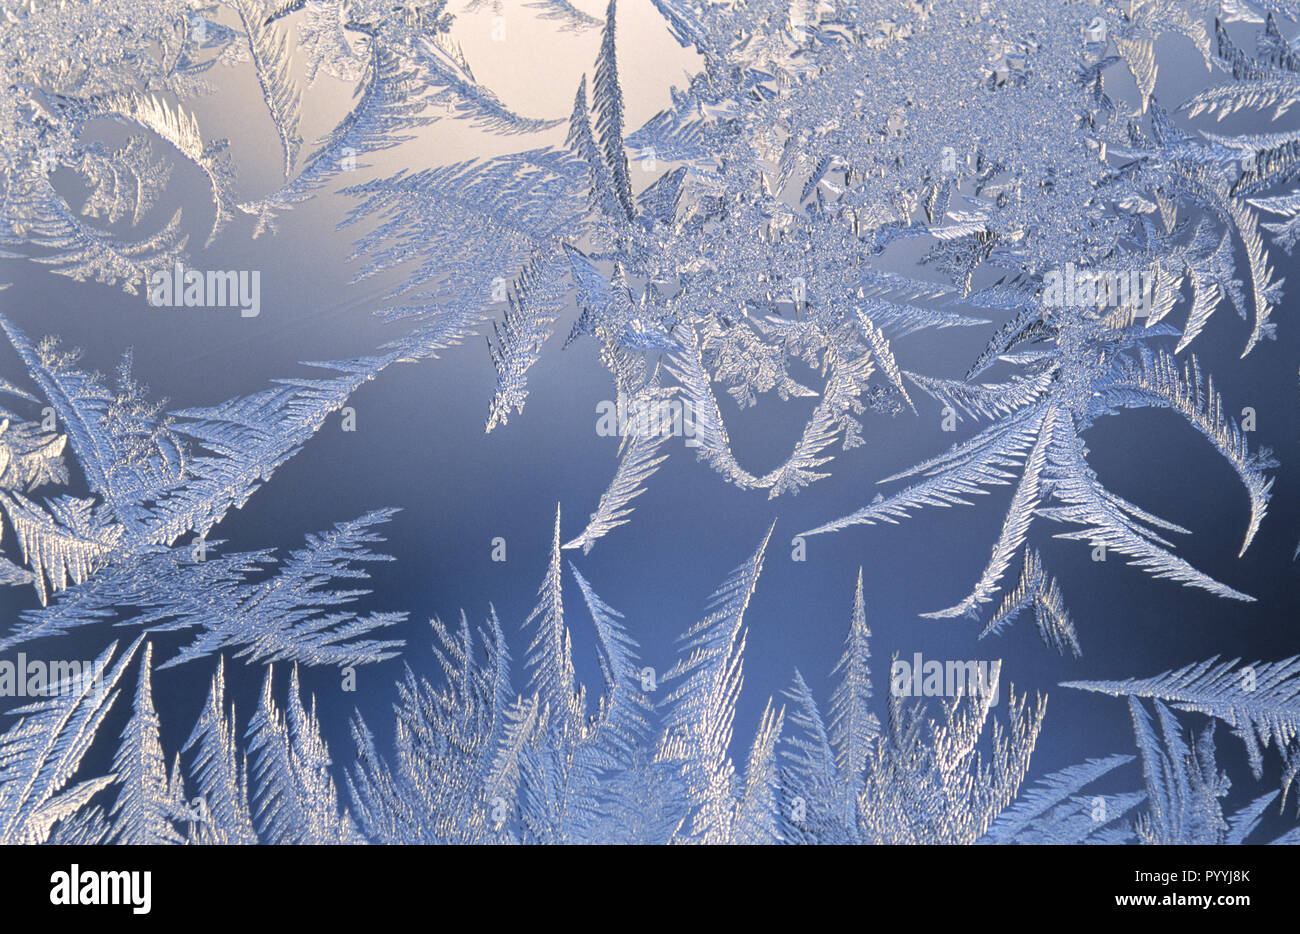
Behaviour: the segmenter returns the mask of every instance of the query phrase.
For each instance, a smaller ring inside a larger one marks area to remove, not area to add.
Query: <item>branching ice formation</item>
[[[7,307],[0,326],[26,374],[0,381],[0,584],[33,588],[40,601],[0,637],[3,648],[104,623],[141,630],[129,649],[98,653],[99,679],[27,705],[0,739],[0,839],[9,842],[868,842],[1243,843],[1297,774],[1296,659],[1241,667],[1213,659],[1148,679],[1069,682],[1068,686],[1128,697],[1144,790],[1087,794],[1133,762],[1129,755],[1089,759],[1022,789],[1045,712],[1014,694],[1002,726],[987,694],[952,697],[935,720],[891,690],[883,723],[874,711],[862,574],[826,717],[802,675],[744,738],[735,736],[747,627],[768,539],[716,591],[657,694],[644,676],[635,610],[625,619],[562,557],[632,523],[635,504],[673,449],[662,430],[625,434],[612,478],[583,528],[562,532],[559,510],[517,694],[506,631],[492,610],[482,631],[433,621],[438,678],[408,672],[399,689],[394,748],[383,752],[358,713],[355,762],[335,763],[295,666],[352,666],[390,659],[404,642],[384,636],[406,615],[357,606],[369,592],[337,584],[364,578],[389,508],[336,524],[281,560],[270,549],[226,552],[209,534],[260,490],[367,381],[483,334],[496,378],[485,430],[511,430],[529,400],[529,375],[560,327],[596,348],[620,400],[689,411],[698,460],[736,488],[775,499],[854,468],[853,449],[880,443],[881,416],[975,424],[954,445],[880,482],[909,484],[802,534],[892,523],[1011,487],[984,572],[935,617],[983,617],[983,635],[999,633],[1029,609],[1047,646],[1079,656],[1077,624],[1040,552],[1040,530],[1114,552],[1151,575],[1235,601],[1254,599],[1176,554],[1178,526],[1107,489],[1089,459],[1088,435],[1099,418],[1148,407],[1179,417],[1233,469],[1249,502],[1238,557],[1259,537],[1279,464],[1235,412],[1231,381],[1209,377],[1201,349],[1230,337],[1253,366],[1287,322],[1270,248],[1300,241],[1300,132],[1221,132],[1220,120],[1248,115],[1279,124],[1300,98],[1295,5],[1279,1],[990,2],[653,2],[671,36],[699,57],[699,70],[641,127],[630,124],[620,57],[628,39],[616,0],[598,17],[568,0],[529,0],[528,14],[589,41],[593,58],[561,114],[521,114],[476,78],[445,0],[134,1],[128,5],[0,0],[0,256],[132,293],[197,247],[164,196],[181,171],[205,185],[205,246],[247,224],[254,237],[317,195],[351,199],[337,223],[354,237],[355,282],[383,282],[375,310],[395,331],[379,349],[214,405],[172,410],[139,382],[130,353],[109,380],[52,337],[31,337]],[[239,69],[256,86],[279,177],[253,192],[195,107]],[[216,674],[189,741],[168,767],[152,692],[155,645],[181,629],[193,638],[158,669],[218,655]],[[1229,815],[1211,728],[1189,733],[1170,708],[1226,722],[1244,742],[1256,780],[1272,747],[1283,756],[1281,787]],[[816,399],[779,465],[756,470],[733,443],[734,409]],[[493,138],[493,155],[374,172],[374,161],[443,121]],[[83,777],[81,763],[132,665],[135,694],[110,775]],[[592,621],[604,682],[589,691],[575,672],[563,594],[571,578]],[[921,341],[949,328],[978,329],[985,342],[964,373],[937,372]],[[352,88],[347,112],[317,141],[302,138],[306,106],[328,81]],[[240,723],[226,701],[226,664],[259,663],[263,690],[253,715]],[[1162,49],[1190,42],[1207,84],[1188,92],[1161,79]],[[1227,305],[1245,325],[1218,320]]]

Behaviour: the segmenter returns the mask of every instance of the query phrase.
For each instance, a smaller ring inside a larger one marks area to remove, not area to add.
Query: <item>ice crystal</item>
[[[624,432],[614,474],[583,527],[566,531],[559,507],[515,686],[514,639],[491,608],[482,628],[431,621],[436,672],[399,681],[391,749],[354,716],[355,757],[336,759],[296,666],[354,667],[393,658],[405,612],[370,610],[363,580],[393,509],[377,508],[311,536],[286,557],[208,537],[254,498],[363,384],[482,335],[496,382],[483,404],[486,432],[517,430],[541,356],[585,341],[606,369],[621,406],[689,412],[700,483],[727,482],[760,502],[821,488],[894,423],[940,414],[956,442],[879,482],[908,484],[802,535],[889,524],[1011,487],[985,568],[964,594],[939,580],[937,617],[974,617],[991,636],[1031,609],[1043,643],[1077,659],[1086,626],[1044,564],[1041,531],[1117,554],[1149,575],[1243,604],[1255,599],[1175,553],[1183,528],[1110,490],[1090,461],[1089,436],[1099,419],[1146,407],[1175,416],[1206,440],[1246,490],[1240,558],[1265,522],[1278,462],[1204,365],[1227,337],[1253,366],[1286,323],[1271,248],[1300,242],[1300,133],[1271,127],[1300,101],[1295,8],[1277,0],[967,3],[653,0],[665,28],[699,63],[663,110],[635,126],[625,94],[626,11],[610,0],[602,16],[567,0],[528,0],[528,16],[591,46],[590,68],[566,89],[562,113],[520,113],[477,77],[446,0],[0,2],[0,255],[130,294],[201,247],[164,196],[181,174],[203,185],[204,248],[239,231],[270,236],[278,219],[316,197],[352,241],[353,284],[375,287],[383,344],[222,402],[174,409],[145,385],[129,350],[112,378],[86,368],[78,351],[0,316],[24,375],[0,380],[0,585],[27,588],[31,605],[0,639],[3,649],[106,623],[139,631],[129,649],[98,652],[94,682],[60,684],[0,736],[0,841],[98,843],[777,843],[1242,843],[1297,774],[1296,658],[1242,667],[1212,659],[1150,678],[1067,682],[1065,686],[1128,698],[1142,790],[1090,795],[1135,761],[1128,754],[1088,759],[1024,787],[1046,708],[1011,690],[1004,719],[989,692],[960,693],[934,708],[872,690],[868,587],[860,569],[826,714],[802,673],[754,724],[737,724],[748,627],[772,530],[711,596],[659,687],[641,655],[647,608],[614,609],[565,556],[623,529],[673,449],[664,430]],[[256,191],[204,124],[199,100],[246,79],[278,176]],[[153,650],[177,630],[192,638],[156,670],[217,658],[210,691],[181,750],[163,748]],[[756,469],[732,440],[737,408],[805,403],[810,413],[775,467]],[[1212,721],[1234,729],[1258,781],[1270,746],[1283,755],[1281,787],[1228,814]],[[84,777],[83,761],[133,665],[134,698],[108,775]],[[598,650],[601,683],[585,685],[575,663],[565,587],[577,588]],[[961,374],[923,348],[951,327],[984,338]],[[448,126],[491,144],[452,160],[405,145]],[[315,100],[333,83],[351,88],[347,108],[318,140],[305,137]],[[1168,45],[1189,45],[1206,84],[1186,93],[1161,73]],[[240,722],[225,695],[237,660],[261,678],[257,709]],[[1197,731],[1170,708],[1212,718]]]

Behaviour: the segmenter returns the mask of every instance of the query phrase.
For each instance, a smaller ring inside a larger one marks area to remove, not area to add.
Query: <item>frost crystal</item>
[[[1241,560],[1262,535],[1280,463],[1233,389],[1241,367],[1272,367],[1287,322],[1279,263],[1300,243],[1300,136],[1284,120],[1300,100],[1300,9],[1283,0],[1019,0],[628,3],[342,0],[135,0],[131,3],[0,1],[0,261],[27,276],[62,276],[118,300],[205,251],[324,215],[351,241],[351,289],[385,337],[233,397],[177,408],[149,388],[125,337],[110,349],[122,362],[106,377],[15,300],[0,317],[11,373],[0,379],[0,585],[17,605],[0,650],[97,640],[92,680],[54,679],[0,736],[0,841],[35,843],[1253,843],[1300,770],[1300,662],[1201,661],[1149,678],[1065,681],[1064,687],[1127,698],[1136,753],[1094,757],[1031,779],[1046,699],[986,685],[921,702],[873,669],[873,562],[862,561],[828,695],[794,669],[786,692],[745,723],[747,635],[776,524],[712,593],[661,679],[647,659],[662,624],[652,604],[614,609],[568,558],[632,543],[650,492],[680,468],[691,484],[732,486],[759,510],[799,493],[814,536],[881,536],[925,510],[1000,497],[982,571],[926,578],[932,618],[977,621],[953,638],[1003,635],[1031,611],[1041,641],[1075,665],[1105,622],[1067,607],[1065,594],[1144,581],[1088,580],[1066,548],[1113,556],[1198,600],[1255,604],[1257,576],[1209,573],[1174,545],[1191,530],[1125,497],[1102,455],[1107,417],[1150,408],[1205,442],[1189,471],[1231,471]],[[620,444],[607,486],[556,512],[534,607],[518,633],[490,608],[481,626],[430,619],[433,653],[409,652],[386,745],[357,710],[346,756],[325,741],[338,710],[303,688],[323,668],[350,680],[403,650],[408,615],[365,587],[395,508],[368,502],[285,555],[230,518],[281,493],[283,468],[367,385],[406,363],[425,366],[473,337],[488,344],[479,419],[493,442],[522,428],[549,362],[591,351],[617,397]],[[539,29],[588,55],[554,112],[534,112],[489,83],[464,23],[490,19],[493,40],[505,42],[509,27]],[[627,53],[646,20],[688,52],[694,67],[644,120]],[[153,684],[179,665],[215,673],[186,743],[168,749]],[[1220,721],[1242,741],[1256,782],[1280,753],[1280,787],[1231,809],[1214,739]],[[863,457],[936,420],[952,442],[937,445],[866,478]],[[746,419],[798,407],[773,462],[751,461]],[[699,465],[672,464],[674,423],[623,427],[624,408],[675,414]],[[134,689],[107,775],[84,775],[114,740],[99,734],[123,684]],[[214,138],[218,107],[239,86],[239,140]],[[260,684],[256,709],[235,715],[226,680]],[[1169,80],[1171,54],[1191,54],[1196,78]],[[601,678],[585,684],[577,647],[594,647]],[[822,492],[847,478],[859,492],[848,508]],[[245,153],[267,154],[274,169],[259,183]],[[121,653],[106,626],[131,632]]]

